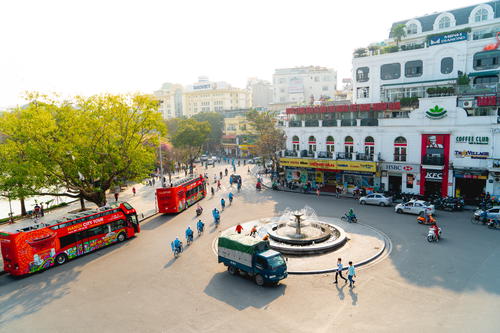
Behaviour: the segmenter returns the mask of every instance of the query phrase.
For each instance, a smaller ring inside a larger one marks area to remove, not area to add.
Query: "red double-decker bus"
[[[135,209],[126,202],[114,203],[97,209],[69,215],[61,219],[46,223],[33,224],[30,220],[0,227],[0,243],[5,271],[13,275],[23,275],[36,272],[57,265],[61,265],[71,259],[117,242],[121,242],[140,232],[139,223]]]
[[[156,191],[156,195],[159,213],[177,213],[186,209],[206,196],[206,182],[202,175],[198,177],[189,177],[179,180],[171,185],[173,186],[169,188],[158,188]]]

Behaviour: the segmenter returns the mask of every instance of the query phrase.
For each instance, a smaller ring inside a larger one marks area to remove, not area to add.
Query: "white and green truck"
[[[276,284],[281,280],[287,277],[287,267],[284,259],[281,253],[270,249],[268,241],[261,240],[247,235],[237,234],[231,234],[218,237],[218,262],[223,264],[228,267],[228,272],[233,275],[238,273],[242,275],[247,275],[254,278],[257,285],[261,286],[267,283]]]

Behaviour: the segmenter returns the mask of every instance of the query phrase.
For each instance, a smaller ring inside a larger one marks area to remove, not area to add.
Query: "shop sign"
[[[381,168],[381,170],[392,172],[400,172],[402,173],[407,172],[411,172],[418,173],[420,170],[420,165],[413,164],[393,163],[382,163]]]
[[[427,118],[434,119],[440,119],[444,118],[447,114],[447,110],[437,105],[433,106],[435,107],[429,109],[425,114]]]
[[[291,158],[280,158],[280,165],[289,167],[310,168],[332,170],[346,170],[357,171],[372,172],[376,172],[376,162],[354,161],[345,161],[329,160],[313,159]]]
[[[425,179],[431,181],[442,181],[443,177],[443,171],[427,170],[429,171],[426,171]]]
[[[463,31],[459,32],[457,32],[448,34],[435,36],[431,36],[429,39],[429,46],[438,45],[449,43],[462,41],[467,40],[467,32]]]
[[[487,136],[457,136],[456,139],[456,143],[461,143],[476,144],[487,145],[489,142],[489,137]]]
[[[467,150],[462,151],[456,150],[455,151],[455,156],[458,158],[462,158],[469,157],[472,159],[487,159],[489,156],[489,152],[479,152]]]

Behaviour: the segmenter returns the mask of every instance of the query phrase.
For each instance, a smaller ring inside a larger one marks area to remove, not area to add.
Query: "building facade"
[[[253,130],[251,125],[247,122],[246,113],[251,109],[244,109],[242,110],[237,110],[221,112],[224,118],[224,128],[222,140],[222,146],[224,154],[228,156],[241,157],[251,156],[255,155],[255,142],[257,137]]]
[[[235,88],[224,82],[211,82],[205,77],[200,77],[197,83],[187,86],[184,90],[182,97],[183,112],[185,116],[190,117],[197,113],[206,112],[219,112],[225,110],[232,110],[250,108],[251,106],[251,91],[244,89]]]
[[[273,75],[273,103],[283,103],[292,102],[300,104],[309,103],[313,100],[319,100],[323,97],[334,98],[337,87],[337,73],[334,69],[316,66],[311,66],[307,67],[298,67],[292,68],[276,69]]]
[[[359,51],[353,60],[354,104],[287,108],[288,120],[283,124],[287,137],[287,151],[282,152],[282,164],[288,181],[301,183],[310,182],[327,188],[341,185],[350,191],[357,186],[371,190],[415,193],[424,195],[461,196],[468,202],[475,203],[484,191],[500,196],[500,140],[498,78],[500,71],[500,44],[495,37],[500,29],[499,0],[478,5],[399,22],[394,24],[406,24],[408,37],[402,39],[400,45],[391,45],[389,39],[385,50],[373,48],[365,54]]]
[[[247,85],[247,90],[251,91],[252,99],[252,107],[267,108],[273,101],[273,92],[271,83],[267,81],[254,78],[249,78]]]
[[[183,88],[180,84],[164,83],[161,89],[154,92],[154,96],[158,99],[160,104],[159,109],[164,119],[168,119],[177,117],[181,117],[183,115],[182,104],[182,96]]]

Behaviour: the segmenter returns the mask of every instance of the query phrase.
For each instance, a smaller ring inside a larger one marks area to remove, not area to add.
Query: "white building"
[[[490,36],[500,30],[500,13],[495,12],[500,0],[400,22],[406,25],[410,35],[401,41],[405,50],[392,48],[393,53],[374,54],[353,58],[354,104],[287,108],[288,120],[284,127],[287,137],[287,149],[282,160],[289,181],[318,183],[326,187],[338,185],[351,189],[356,186],[377,190],[389,190],[419,194],[460,195],[472,203],[484,191],[500,196],[500,141],[498,76],[500,72],[500,53],[496,39]],[[459,86],[456,79],[459,74],[464,74],[471,79],[468,85],[462,76]]]
[[[309,104],[312,100],[319,100],[323,95],[333,99],[337,86],[337,73],[334,69],[316,66],[310,66],[308,67],[298,67],[292,68],[276,69],[273,78],[273,103],[282,103],[293,102],[301,104],[305,103]]]
[[[179,117],[183,115],[182,108],[182,93],[183,89],[181,85],[177,84],[168,83],[164,83],[161,89],[153,93],[160,102],[159,110],[162,114],[164,119]]]
[[[251,91],[252,97],[252,107],[267,108],[273,101],[273,92],[271,83],[267,81],[256,78],[249,78],[247,84],[247,89]]]
[[[251,91],[244,89],[235,88],[224,82],[210,82],[207,77],[200,77],[197,83],[187,86],[184,90],[182,97],[183,112],[185,116],[189,117],[200,112],[216,112],[226,110],[246,109],[251,107]]]

